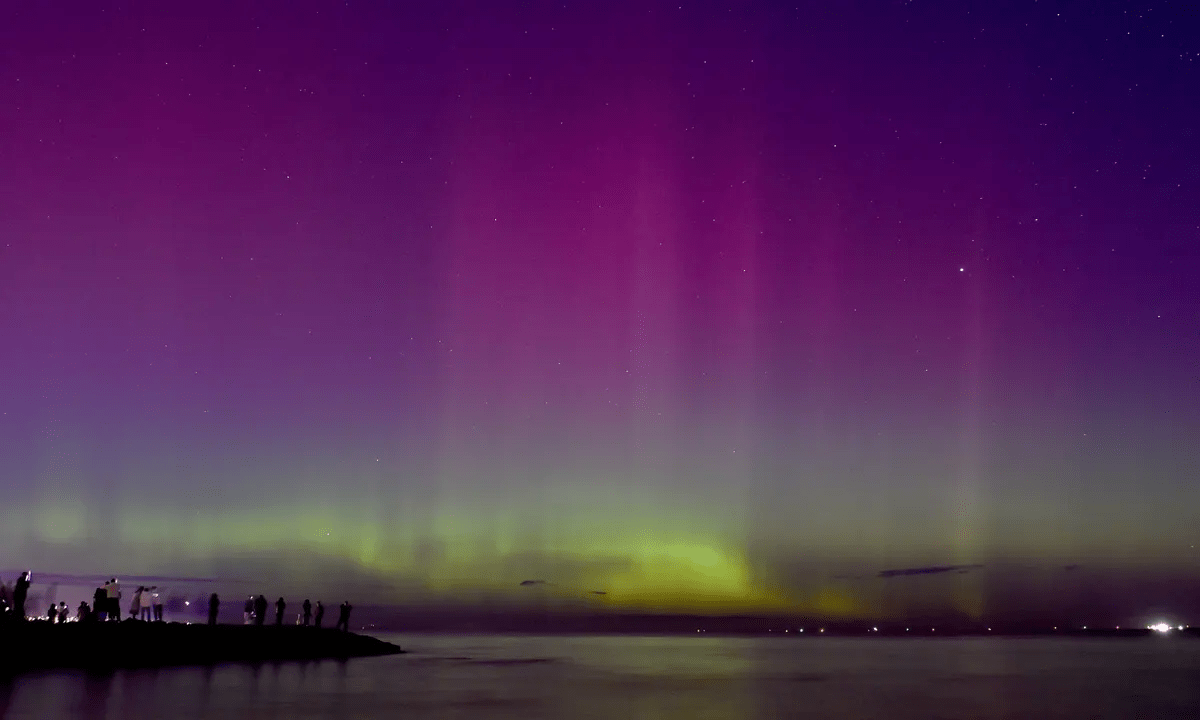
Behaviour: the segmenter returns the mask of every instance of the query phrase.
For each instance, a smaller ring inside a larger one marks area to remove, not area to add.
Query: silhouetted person
[[[314,622],[315,627],[319,628],[321,627],[325,610],[322,603],[319,599],[316,604],[316,612]]]
[[[61,624],[65,624],[69,618],[69,610],[64,600],[58,604],[58,622]]]
[[[254,599],[252,595],[246,599],[244,606],[244,624],[250,624],[254,613]]]
[[[275,604],[276,612],[276,625],[281,627],[286,605],[284,598],[280,597]]]
[[[216,625],[220,601],[217,593],[214,592],[210,595],[208,607],[208,624],[212,626]]]
[[[348,623],[352,607],[348,601],[344,601],[339,608],[339,617],[335,628],[340,628],[349,633]]]
[[[93,597],[93,619],[100,620],[106,619],[107,613],[106,614],[107,595],[104,587],[98,587],[95,591]]]
[[[86,601],[82,601],[77,610],[77,621],[82,622],[89,622],[91,619],[91,611]]]
[[[307,627],[310,623],[312,610],[312,606],[309,599],[306,598],[302,605],[302,624]]]
[[[22,572],[15,584],[13,594],[13,609],[16,620],[23,621],[26,615],[25,606],[26,599],[30,583],[28,572]]]
[[[268,605],[267,601],[264,596],[260,594],[254,601],[255,619],[255,624],[261,627],[264,623]]]
[[[105,584],[107,596],[107,611],[108,619],[116,622],[120,622],[121,611],[120,604],[121,595],[119,583],[116,578],[111,578],[109,582]]]
[[[153,621],[153,598],[155,588],[147,587],[143,589],[140,606],[141,612],[141,619],[145,621]]]
[[[138,586],[133,595],[130,608],[130,618],[134,620],[139,619],[139,613],[143,610],[142,598],[145,591],[145,586]]]
[[[158,622],[163,622],[163,611],[164,607],[163,600],[166,593],[165,589],[154,587],[152,594],[152,601],[153,619]]]
[[[49,608],[47,612],[47,617],[48,621],[52,624],[58,621],[58,610],[56,605],[52,603]]]

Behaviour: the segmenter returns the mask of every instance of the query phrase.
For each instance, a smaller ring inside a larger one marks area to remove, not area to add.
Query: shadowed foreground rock
[[[297,626],[194,625],[127,621],[120,623],[71,623],[66,625],[32,622],[0,626],[0,674],[12,674],[41,669],[74,668],[101,670],[117,668],[157,667],[242,662],[330,659],[396,654],[403,651],[398,646],[370,637],[328,629]]]

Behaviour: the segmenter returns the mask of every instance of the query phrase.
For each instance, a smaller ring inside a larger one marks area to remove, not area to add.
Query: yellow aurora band
[[[423,599],[468,600],[487,597],[513,603],[550,603],[563,608],[697,612],[808,612],[842,616],[857,614],[859,604],[846,593],[826,587],[804,592],[785,589],[751,564],[738,538],[736,523],[678,513],[673,518],[653,517],[655,508],[641,505],[641,512],[562,512],[546,517],[533,512],[450,504],[423,513],[410,508],[403,518],[385,520],[379,507],[351,509],[297,503],[266,508],[207,509],[119,504],[115,512],[116,545],[126,549],[121,562],[134,572],[169,573],[174,565],[203,569],[206,559],[253,555],[278,557],[282,572],[304,576],[304,559],[318,556],[341,561],[365,575],[396,584],[381,600],[404,602],[415,592]],[[12,515],[4,519],[8,534],[18,526],[41,542],[73,547],[89,545],[87,518],[77,504],[44,503],[24,522]],[[320,577],[304,577],[305,582],[320,582]]]

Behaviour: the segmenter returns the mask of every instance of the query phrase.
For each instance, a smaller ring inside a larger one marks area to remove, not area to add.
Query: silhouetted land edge
[[[58,625],[40,622],[13,623],[0,628],[0,673],[11,674],[34,670],[67,668],[92,669],[139,668],[213,664],[231,662],[336,659],[396,654],[403,652],[399,646],[371,637],[325,628],[286,626],[207,625],[127,621],[119,623],[73,623]]]

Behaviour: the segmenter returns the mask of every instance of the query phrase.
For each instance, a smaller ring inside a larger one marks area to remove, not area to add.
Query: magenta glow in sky
[[[771,4],[533,4],[502,11],[482,2],[399,9],[378,3],[224,3],[171,6],[62,2],[5,8],[0,23],[0,469],[0,564],[68,572],[227,573],[265,562],[294,582],[367,577],[389,597],[510,590],[529,577],[600,591],[615,605],[790,607],[829,613],[905,612],[923,602],[994,614],[1027,588],[1107,612],[1141,612],[1124,588],[1155,577],[1158,608],[1197,584],[1198,241],[1195,20],[1173,6],[905,3],[844,8]],[[952,588],[913,575],[881,585],[879,570],[941,564],[983,564]],[[1057,571],[1070,564],[1097,570],[1110,588],[1100,600]]]

